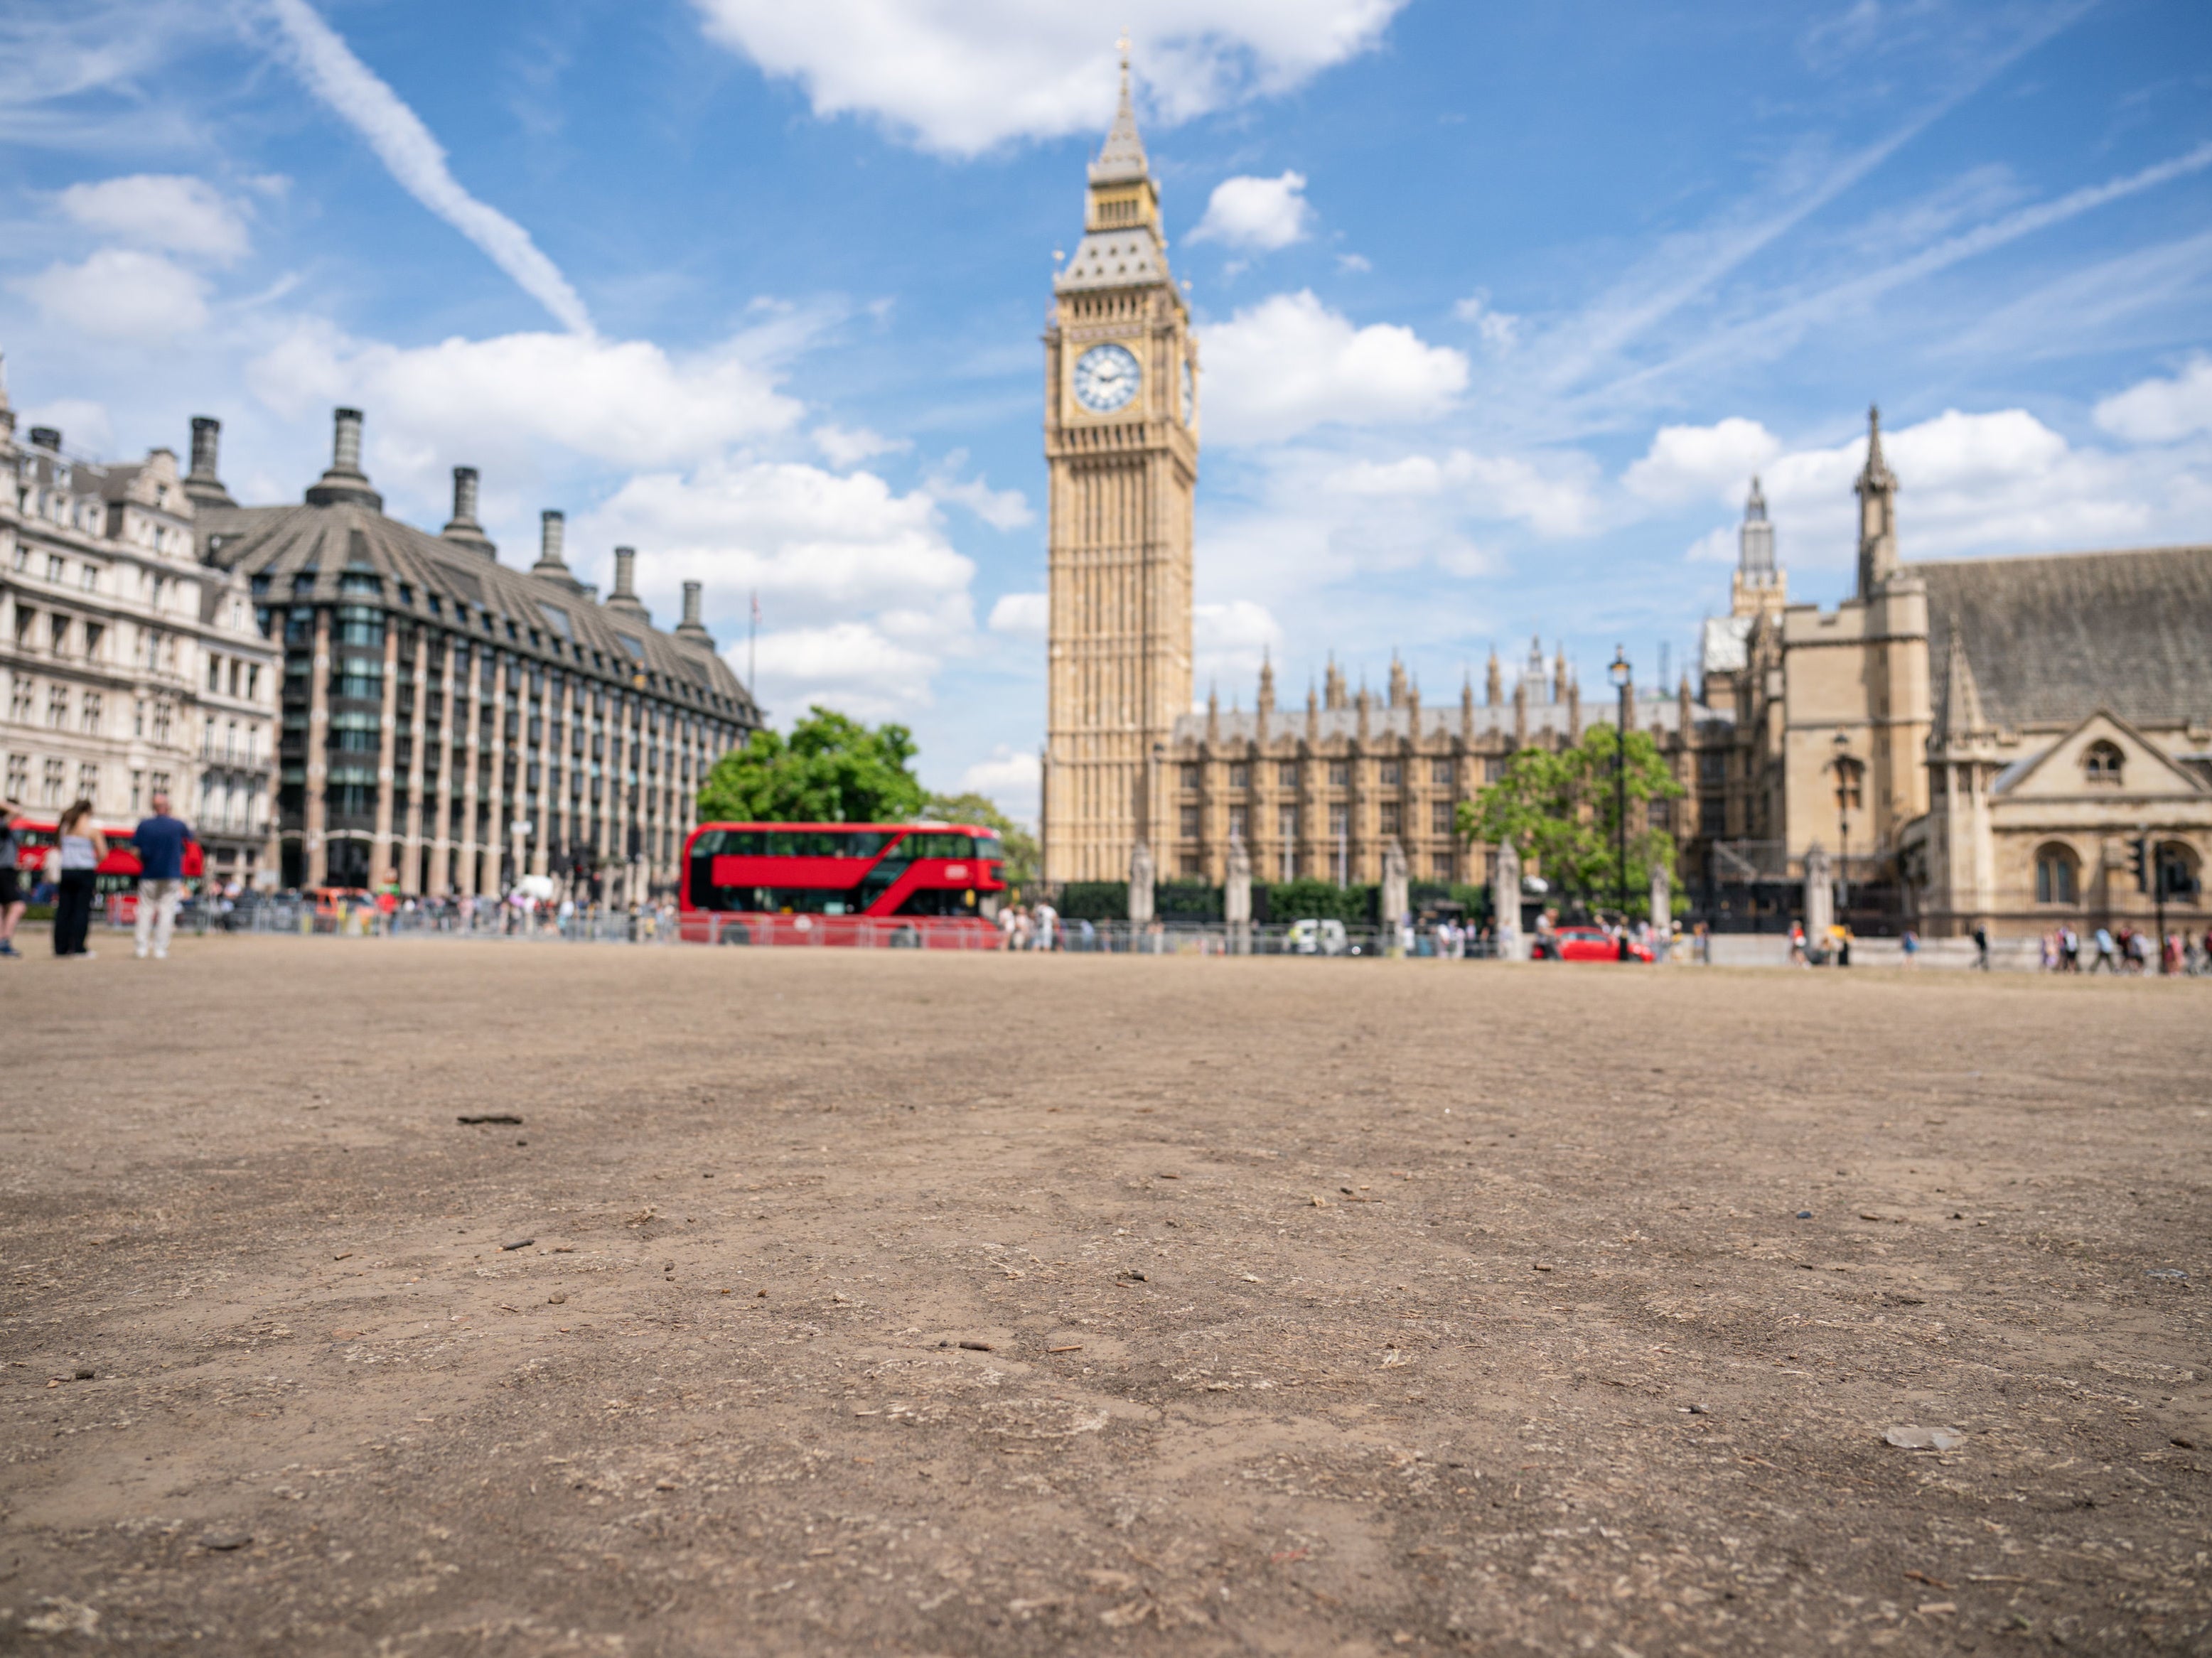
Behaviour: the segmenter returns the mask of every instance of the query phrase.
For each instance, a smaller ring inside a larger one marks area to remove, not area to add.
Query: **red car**
[[[1619,942],[1603,928],[1591,926],[1577,926],[1562,928],[1556,934],[1558,959],[1571,962],[1613,962],[1621,959]],[[1655,959],[1650,947],[1631,936],[1627,942],[1629,959],[1648,963]]]

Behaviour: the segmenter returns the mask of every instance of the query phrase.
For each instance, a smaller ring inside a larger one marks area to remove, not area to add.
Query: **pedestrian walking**
[[[14,932],[27,907],[21,886],[20,851],[22,841],[15,823],[18,809],[10,802],[0,801],[0,957],[16,958],[20,954],[13,945]]]
[[[151,795],[152,815],[140,821],[131,837],[141,863],[137,911],[135,955],[139,958],[167,959],[178,907],[183,896],[184,854],[191,834],[185,824],[170,814],[170,797],[158,790]]]
[[[1990,970],[1990,943],[1986,925],[1978,924],[1972,932],[1977,952],[1977,960],[1975,964],[1978,969],[1986,972]]]
[[[1916,931],[1908,927],[1903,931],[1900,943],[1904,966],[1908,969],[1916,968],[1920,943]]]
[[[2112,934],[2106,927],[2100,926],[2094,932],[2093,938],[2096,954],[2089,971],[2093,975],[2100,968],[2114,974],[2118,971],[2114,955],[2114,941]]]
[[[55,862],[58,879],[52,935],[56,957],[92,957],[87,939],[99,865],[110,851],[106,836],[92,823],[93,803],[82,799],[65,810],[58,823]]]

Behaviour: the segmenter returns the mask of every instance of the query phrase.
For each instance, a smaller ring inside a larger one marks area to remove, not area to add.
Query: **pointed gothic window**
[[[2118,746],[2109,741],[2100,740],[2091,744],[2084,754],[2082,763],[2087,781],[2094,785],[2118,786],[2122,783],[2124,758]]]
[[[2070,847],[2054,842],[2038,850],[2036,864],[2036,900],[2038,903],[2070,906],[2078,902],[2079,863]]]

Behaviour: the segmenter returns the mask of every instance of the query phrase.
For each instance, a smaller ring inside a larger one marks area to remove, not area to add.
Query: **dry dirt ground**
[[[245,939],[181,943],[172,963],[3,963],[9,1085],[0,1151],[0,1649],[219,1654],[1674,1654],[2212,1650],[2205,1305],[2211,984],[1409,963],[1097,959]]]

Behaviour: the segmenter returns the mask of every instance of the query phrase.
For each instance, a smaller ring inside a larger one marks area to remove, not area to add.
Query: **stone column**
[[[427,891],[438,896],[448,893],[452,884],[451,804],[454,767],[461,762],[462,750],[456,732],[455,643],[450,637],[445,641],[440,684],[441,698],[441,759]]]
[[[1129,873],[1127,902],[1129,920],[1134,926],[1148,925],[1154,918],[1154,863],[1149,845],[1140,839],[1133,848]]]
[[[1381,899],[1382,923],[1387,930],[1386,950],[1395,955],[1401,949],[1401,928],[1410,908],[1408,865],[1401,840],[1394,835],[1384,846],[1382,864]]]
[[[311,889],[327,885],[327,734],[329,718],[328,680],[331,668],[330,609],[319,606],[316,610],[308,724],[305,753],[305,781],[303,786],[303,834],[305,841],[307,884]]]
[[[502,821],[503,786],[503,756],[506,750],[505,723],[505,694],[508,674],[507,659],[503,652],[495,655],[495,667],[489,700],[492,714],[492,734],[489,747],[479,756],[483,777],[483,796],[488,809],[489,824],[485,841],[477,853],[481,862],[477,890],[480,894],[495,896],[500,893],[502,857],[508,838]]]
[[[387,613],[384,618],[384,647],[380,701],[377,776],[378,799],[374,817],[368,880],[372,890],[382,886],[391,865],[393,823],[398,626],[395,618]]]
[[[1524,959],[1521,925],[1521,859],[1513,841],[1506,839],[1498,847],[1492,884],[1493,941],[1497,958],[1515,963]]]
[[[1826,951],[1829,930],[1834,920],[1834,892],[1832,859],[1816,839],[1809,847],[1804,859],[1804,926],[1808,953]]]
[[[540,737],[534,750],[539,772],[538,805],[533,816],[534,844],[530,857],[529,872],[541,877],[549,873],[554,794],[551,787],[550,740],[553,726],[550,671],[541,668],[539,671],[544,675],[544,688],[539,698]]]
[[[453,764],[462,768],[463,824],[455,872],[457,886],[461,896],[477,894],[480,862],[476,838],[480,783],[480,713],[482,705],[481,647],[471,643],[465,678],[457,677],[454,701],[447,708],[448,724],[458,731],[453,746]]]
[[[1252,864],[1245,842],[1240,836],[1230,841],[1227,860],[1227,878],[1224,890],[1224,917],[1228,926],[1231,952],[1240,956],[1250,953]]]
[[[404,828],[399,881],[404,893],[414,896],[423,893],[423,802],[428,680],[427,659],[430,637],[428,629],[416,628],[415,640],[412,708],[410,726],[410,752],[407,786],[407,816]]]
[[[1650,920],[1654,934],[1655,960],[1666,961],[1672,926],[1670,873],[1664,862],[1655,862],[1651,871],[1650,890]]]

